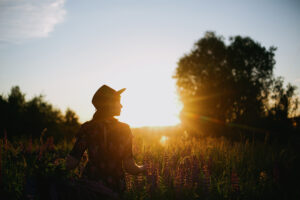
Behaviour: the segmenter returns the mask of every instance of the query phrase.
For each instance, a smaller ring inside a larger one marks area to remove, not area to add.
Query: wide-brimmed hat
[[[125,91],[127,89],[125,88],[117,91],[106,85],[103,85],[97,90],[92,99],[92,103],[96,109],[97,108],[98,108],[113,102],[114,101],[120,101],[120,97],[121,93]]]

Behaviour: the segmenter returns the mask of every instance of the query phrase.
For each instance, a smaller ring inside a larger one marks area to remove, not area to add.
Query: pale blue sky
[[[162,0],[140,1],[112,0],[108,1],[92,0],[28,0],[25,6],[24,1],[14,0],[0,0],[0,93],[7,94],[13,85],[19,85],[29,98],[40,93],[46,95],[46,100],[64,111],[68,106],[76,111],[82,121],[90,119],[94,110],[91,103],[92,94],[104,83],[109,85],[116,89],[126,87],[127,91],[123,95],[124,110],[121,119],[134,126],[151,125],[166,125],[178,122],[177,115],[181,107],[177,103],[175,88],[175,81],[171,79],[178,60],[185,53],[190,51],[195,41],[201,38],[206,31],[214,31],[225,38],[236,35],[249,36],[268,48],[272,45],[277,46],[275,74],[282,76],[288,81],[300,87],[300,38],[300,1],[287,0],[283,1],[273,0],[265,1],[259,0],[241,1],[206,1],[176,0],[170,1]]]

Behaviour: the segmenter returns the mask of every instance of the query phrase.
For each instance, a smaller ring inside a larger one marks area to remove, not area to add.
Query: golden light
[[[156,80],[155,82],[151,81],[146,81],[138,80],[134,82],[138,84],[127,86],[127,90],[123,93],[122,92],[121,103],[123,106],[121,114],[119,120],[129,124],[129,125],[133,127],[154,126],[170,126],[180,124],[179,115],[182,106],[178,99],[176,92],[174,81],[170,80]]]
[[[166,136],[162,136],[160,140],[160,143],[163,145],[165,145],[167,141],[169,138]]]

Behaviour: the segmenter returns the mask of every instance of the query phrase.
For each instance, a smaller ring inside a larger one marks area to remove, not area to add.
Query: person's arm
[[[132,152],[132,137],[133,137],[129,126],[127,124],[124,128],[125,136],[123,143],[124,141],[124,153],[123,166],[124,170],[130,174],[135,175],[146,171],[146,167],[145,165],[141,166],[137,165],[134,160]]]
[[[130,173],[128,174],[136,175],[140,173],[142,173],[146,171],[146,166],[144,165],[140,166],[136,164],[133,158],[133,157],[129,158],[128,158],[124,160],[123,161],[123,166],[126,172]]]
[[[77,167],[79,163],[79,160],[70,155],[67,155],[66,160],[66,168],[67,170],[71,170]]]
[[[87,144],[86,133],[86,129],[85,125],[82,125],[80,128],[78,133],[77,134],[76,142],[75,143],[72,150],[66,158],[66,169],[69,170],[76,168],[79,163],[84,152],[87,148]]]

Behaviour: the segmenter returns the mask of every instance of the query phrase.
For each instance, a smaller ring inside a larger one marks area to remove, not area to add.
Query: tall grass
[[[297,185],[299,176],[299,155],[294,149],[287,145],[283,146],[261,142],[245,140],[238,142],[233,142],[224,138],[206,138],[196,139],[187,137],[183,135],[170,135],[162,141],[163,132],[150,136],[146,134],[134,133],[133,146],[134,159],[140,164],[147,163],[148,167],[146,175],[133,176],[126,173],[127,190],[125,194],[125,199],[298,199],[300,195]],[[41,137],[40,141],[25,140],[12,143],[3,138],[0,142],[0,171],[1,195],[5,199],[20,199],[27,195],[35,195],[36,191],[29,191],[33,188],[31,179],[37,176],[62,179],[78,178],[83,170],[83,160],[77,169],[70,172],[65,170],[64,158],[72,148],[72,144],[64,142],[56,145],[51,137],[44,141]]]

